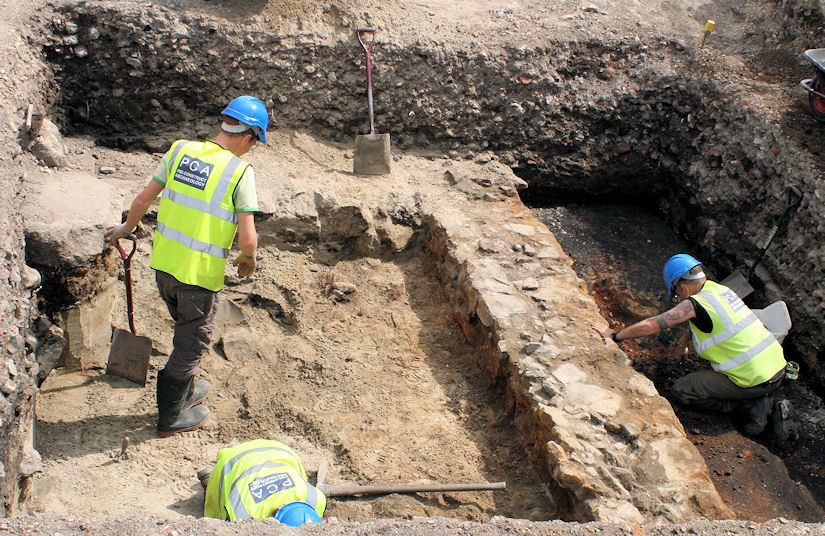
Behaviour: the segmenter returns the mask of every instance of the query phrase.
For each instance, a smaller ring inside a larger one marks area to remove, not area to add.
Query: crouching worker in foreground
[[[286,444],[273,440],[256,439],[218,451],[216,466],[209,472],[201,471],[198,475],[205,490],[204,516],[231,521],[243,519],[262,519],[271,517],[289,526],[299,526],[305,523],[320,523],[325,509],[327,500],[324,494],[308,482],[306,472],[296,452]]]
[[[749,420],[744,426],[745,434],[756,435],[764,431],[773,405],[773,393],[780,387],[787,366],[782,347],[759,319],[731,289],[707,279],[699,261],[687,254],[678,254],[670,258],[663,268],[663,276],[670,298],[680,302],[675,307],[663,313],[619,330],[613,330],[604,324],[593,322],[590,326],[603,337],[617,342],[655,334],[688,321],[695,350],[699,356],[711,363],[711,370],[702,370],[685,375],[675,382],[672,388],[673,397],[682,404],[725,413],[738,409],[743,409]],[[793,432],[788,400],[783,400],[780,408],[774,408],[773,428],[780,440],[789,440]],[[679,350],[684,348],[686,339],[681,339]]]

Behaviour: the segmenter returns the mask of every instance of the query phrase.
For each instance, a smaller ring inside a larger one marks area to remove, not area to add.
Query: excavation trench
[[[485,521],[494,515],[539,520],[575,515],[562,490],[536,460],[542,433],[533,418],[517,424],[524,395],[512,387],[507,361],[494,353],[479,361],[479,341],[465,338],[475,329],[488,343],[499,334],[479,324],[477,291],[466,282],[467,262],[452,251],[473,218],[489,217],[489,207],[471,207],[486,195],[506,223],[509,209],[530,216],[514,194],[520,182],[505,166],[400,156],[392,178],[368,179],[341,171],[350,161],[347,149],[297,132],[270,131],[270,144],[247,156],[257,169],[280,169],[282,175],[258,182],[260,263],[254,278],[240,281],[229,269],[219,311],[214,345],[201,362],[201,375],[215,386],[209,401],[213,417],[204,429],[162,440],[155,435],[154,381],[171,350],[171,321],[157,292],[149,262],[155,209],[143,220],[132,265],[137,330],[153,341],[152,366],[146,389],[103,373],[112,325],[123,326],[126,318],[121,265],[114,249],[100,252],[98,239],[90,237],[91,265],[74,271],[69,285],[63,271],[44,279],[41,327],[43,379],[37,403],[34,442],[45,467],[26,483],[24,510],[83,511],[94,517],[138,511],[157,516],[200,515],[203,494],[192,475],[213,462],[218,449],[235,441],[264,437],[283,439],[299,450],[312,475],[324,459],[331,467],[327,482],[369,484],[507,482],[507,492],[435,493],[332,501],[327,515],[347,520],[366,521],[383,517],[446,516]],[[65,140],[76,160],[71,171],[29,179],[30,262],[47,274],[46,263],[68,251],[87,250],[85,243],[56,246],[36,221],[67,205],[88,203],[86,187],[108,185],[95,196],[102,206],[115,206],[144,185],[121,177],[141,176],[155,156],[97,147],[90,138],[78,137]],[[117,165],[116,177],[94,174],[98,161]],[[104,219],[120,217],[119,209],[93,216],[102,222],[87,231],[101,233]],[[59,366],[46,370],[48,349],[62,337],[65,344],[50,352]],[[89,288],[96,289],[65,308],[65,297]],[[128,459],[117,458],[125,436],[130,438]],[[502,313],[492,304],[485,309],[487,323]],[[44,212],[44,194],[63,192]],[[63,212],[68,226],[84,226],[72,214]],[[458,218],[450,212],[465,205]]]
[[[334,502],[329,515],[361,521],[388,516],[443,515],[482,520],[498,514],[526,518],[673,520],[731,515],[714,489],[702,459],[651,382],[631,369],[627,357],[593,335],[587,322],[599,313],[552,234],[530,214],[515,192],[525,185],[503,164],[398,154],[391,177],[357,177],[345,171],[351,149],[298,132],[270,131],[271,142],[247,156],[256,169],[280,169],[280,176],[258,183],[261,260],[253,280],[239,280],[229,270],[215,345],[202,362],[203,375],[215,385],[212,422],[204,429],[162,440],[155,436],[154,378],[170,352],[171,322],[156,291],[149,263],[152,215],[144,221],[133,266],[138,330],[153,340],[153,373],[146,389],[103,375],[111,325],[123,325],[125,313],[114,250],[101,253],[99,238],[90,238],[93,268],[77,287],[99,289],[66,311],[41,335],[62,333],[66,340],[64,362],[82,370],[56,368],[44,379],[38,399],[35,443],[46,467],[27,489],[27,509],[82,510],[95,517],[136,509],[160,516],[198,513],[203,494],[191,475],[213,460],[218,448],[230,442],[264,436],[287,440],[302,452],[312,473],[325,458],[332,462],[331,482],[508,481],[508,491],[402,496]],[[143,183],[128,179],[155,159],[151,155],[106,149],[81,136],[67,141],[78,163],[72,171],[29,177],[26,200],[32,221],[74,204],[88,203],[91,190],[102,207],[133,196]],[[65,225],[99,233],[119,210],[93,215],[100,223],[66,221]],[[59,255],[35,247],[29,253],[32,266]],[[117,177],[96,174],[97,160],[118,165]],[[125,434],[133,440],[128,460],[117,458]],[[43,197],[54,191],[65,193],[43,213]]]
[[[821,410],[821,397],[816,391],[816,383],[803,376],[799,381],[786,383],[779,392],[794,404],[802,437],[791,451],[780,449],[770,429],[754,438],[742,433],[743,415],[722,415],[693,410],[670,400],[689,437],[706,460],[714,483],[726,502],[740,518],[765,520],[778,515],[814,521],[825,515],[825,482],[819,468],[823,453],[822,436],[825,423]],[[663,290],[661,263],[675,251],[693,251],[699,249],[677,237],[661,215],[648,206],[610,203],[587,203],[587,198],[564,205],[532,208],[534,214],[553,231],[563,248],[574,259],[573,268],[586,282],[603,315],[617,330],[672,307]],[[634,368],[652,380],[660,392],[670,399],[668,385],[683,375],[708,365],[696,357],[674,358],[674,342],[682,332],[673,330],[653,337],[626,342],[621,347],[632,358]],[[763,288],[745,298],[751,308],[760,308],[768,305]],[[705,268],[712,278],[723,279],[727,274],[709,263]],[[790,351],[785,355],[789,359],[799,359]]]
[[[740,107],[729,79],[712,76],[702,60],[684,77],[685,47],[668,40],[577,41],[486,53],[386,45],[377,64],[377,121],[394,137],[394,176],[370,181],[349,174],[351,134],[363,130],[360,58],[350,48],[308,35],[279,35],[220,24],[207,17],[133,5],[85,4],[43,22],[42,47],[56,71],[42,106],[69,135],[76,170],[100,179],[103,166],[118,170],[105,180],[113,200],[130,198],[142,186],[157,157],[124,148],[163,152],[173,138],[210,136],[227,95],[259,94],[275,113],[275,127],[299,126],[307,132],[273,131],[272,143],[249,157],[257,169],[270,169],[276,183],[261,194],[262,263],[253,283],[228,277],[220,335],[202,367],[215,386],[213,423],[203,430],[162,441],[154,438],[154,393],[100,374],[100,356],[76,356],[86,372],[55,370],[41,387],[35,441],[47,469],[36,477],[29,508],[81,510],[97,516],[137,507],[151,515],[198,514],[201,495],[193,476],[227,442],[265,436],[290,440],[306,458],[311,473],[325,457],[333,461],[333,479],[361,482],[507,480],[509,492],[397,496],[334,502],[328,513],[343,519],[364,520],[393,516],[442,515],[484,520],[491,516],[669,522],[732,515],[716,493],[704,463],[668,404],[619,350],[596,339],[586,324],[601,314],[554,237],[523,206],[515,191],[523,185],[510,168],[529,180],[530,201],[589,196],[656,199],[674,229],[724,272],[751,257],[773,212],[752,207],[780,203],[790,176],[813,189],[806,163],[757,110]],[[796,312],[793,349],[817,376],[816,332],[821,258],[799,259],[792,248],[817,248],[822,229],[805,203],[792,225],[793,243],[777,246],[764,261],[767,299],[780,291]],[[113,319],[124,318],[113,252],[59,270],[42,251],[28,260],[44,274],[45,311],[107,298]],[[154,340],[153,375],[170,351],[169,323],[148,269],[150,219],[145,222],[137,263],[138,326]],[[125,434],[133,438],[133,456],[125,461],[113,459]],[[90,477],[113,486],[84,487]]]
[[[53,510],[53,500],[96,517],[122,510],[103,498],[123,484],[125,474],[132,482],[118,493],[121,503],[150,515],[202,515],[202,497],[192,471],[210,464],[218,448],[235,440],[268,437],[290,442],[299,450],[312,475],[324,458],[331,463],[328,483],[392,484],[434,482],[507,482],[507,492],[487,492],[403,495],[331,501],[327,515],[344,520],[366,521],[384,517],[445,516],[484,521],[493,515],[539,520],[556,518],[559,512],[509,416],[505,398],[474,360],[475,350],[463,338],[442,295],[434,259],[416,244],[392,259],[338,257],[345,247],[326,242],[317,254],[284,251],[272,246],[261,247],[260,266],[254,282],[234,282],[223,291],[215,346],[201,364],[202,376],[212,381],[215,391],[209,402],[213,423],[178,440],[158,441],[155,436],[154,392],[97,372],[55,373],[41,386],[35,446],[51,466],[37,488],[42,505]],[[137,264],[137,325],[157,342],[150,387],[169,350],[169,326],[151,281],[147,248],[143,243]],[[109,465],[100,462],[120,448],[123,435],[132,438],[132,457]],[[95,479],[107,484],[90,490],[74,478],[100,463]]]
[[[775,245],[763,261],[763,284],[774,283],[779,297],[794,301],[796,336],[789,342],[815,377],[821,376],[822,351],[819,341],[824,283],[811,275],[825,270],[820,238],[825,230],[819,211],[818,163],[794,142],[801,137],[793,125],[806,117],[776,117],[775,87],[725,71],[719,59],[685,47],[680,41],[653,35],[545,42],[541,45],[478,51],[379,42],[374,69],[376,123],[398,149],[433,150],[457,158],[496,157],[530,180],[529,196],[543,204],[556,202],[548,196],[588,194],[616,198],[656,198],[676,231],[727,272],[752,262],[782,206],[789,186],[797,187],[806,197],[788,229],[789,240]],[[257,94],[272,108],[275,126],[308,129],[323,138],[347,143],[366,127],[363,57],[358,46],[312,34],[280,34],[227,23],[196,13],[106,3],[79,6],[42,22],[45,31],[38,40],[56,70],[43,105],[53,112],[67,131],[87,133],[104,145],[164,151],[171,137],[207,137],[216,111],[222,109],[226,95]],[[226,71],[239,74],[231,80],[223,75]]]

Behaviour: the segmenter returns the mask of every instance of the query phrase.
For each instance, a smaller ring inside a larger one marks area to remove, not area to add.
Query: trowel
[[[371,66],[371,54],[375,41],[375,28],[357,28],[356,36],[365,53],[366,65],[370,133],[365,135],[355,135],[355,149],[353,161],[353,170],[354,174],[375,175],[390,174],[390,134],[375,134],[373,104]],[[361,38],[362,33],[372,33],[372,39],[368,46]]]
[[[117,248],[124,262],[128,323],[131,331],[115,328],[113,333],[106,373],[112,375],[121,377],[145,387],[147,377],[152,345],[152,340],[148,337],[138,335],[134,327],[131,270],[131,259],[136,249],[136,238],[133,234],[127,237],[132,241],[132,250],[127,256],[118,239]]]

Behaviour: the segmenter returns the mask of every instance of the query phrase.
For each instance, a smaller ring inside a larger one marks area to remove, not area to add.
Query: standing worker
[[[278,441],[257,439],[232,447],[223,448],[218,452],[216,465],[206,477],[206,471],[199,472],[205,491],[204,516],[231,521],[242,519],[263,519],[271,517],[287,525],[299,526],[305,523],[320,523],[326,506],[326,497],[320,490],[310,484],[301,461],[295,451],[287,445]]]
[[[199,142],[183,140],[174,142],[161,161],[148,185],[134,200],[124,222],[107,230],[104,237],[113,244],[132,232],[157,196],[162,194],[158,209],[151,264],[155,270],[158,288],[175,323],[173,349],[157,380],[158,436],[165,437],[200,427],[209,415],[209,409],[202,403],[211,387],[207,380],[195,381],[198,364],[210,345],[218,291],[223,287],[225,266],[237,230],[241,255],[233,261],[240,277],[251,277],[256,267],[257,236],[254,224],[254,214],[258,209],[253,167],[239,158],[260,142],[265,143],[269,114],[261,101],[249,95],[233,99],[222,112],[223,118],[220,131],[214,141]]]
[[[687,254],[677,254],[669,259],[663,269],[664,282],[672,300],[682,300],[672,309],[619,330],[613,330],[604,324],[592,322],[590,326],[603,337],[616,342],[655,334],[688,321],[695,350],[699,356],[711,363],[711,370],[702,370],[685,375],[673,384],[672,393],[677,401],[683,404],[728,413],[738,408],[745,409],[749,420],[743,428],[747,434],[756,435],[765,430],[773,404],[773,393],[781,384],[787,366],[782,347],[759,319],[731,289],[707,279],[699,261]],[[773,424],[775,433],[787,435],[795,433],[795,429],[788,422],[791,416],[789,402],[783,399],[780,410],[774,410]],[[679,350],[684,350],[687,335],[679,340]],[[780,441],[787,441],[789,437],[780,437]]]

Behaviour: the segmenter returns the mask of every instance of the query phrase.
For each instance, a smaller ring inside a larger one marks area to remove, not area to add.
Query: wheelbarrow
[[[802,80],[800,83],[809,93],[809,104],[811,112],[815,119],[821,122],[825,122],[825,48],[819,49],[810,49],[805,51],[804,55],[817,69],[815,78]]]

